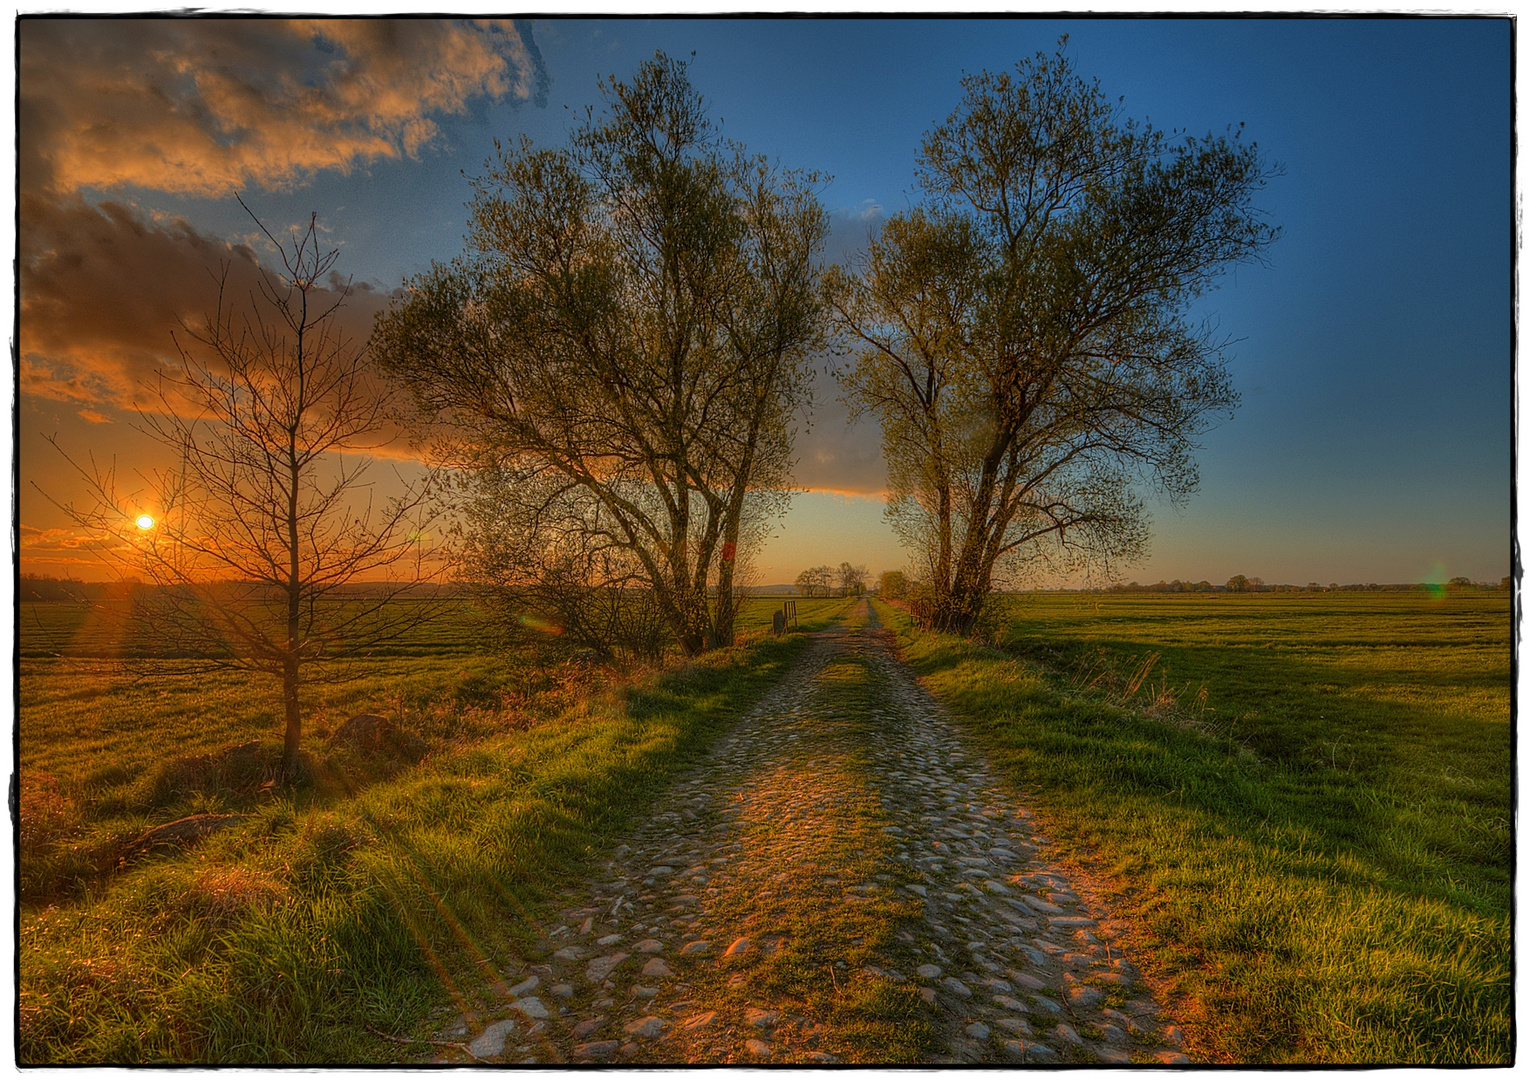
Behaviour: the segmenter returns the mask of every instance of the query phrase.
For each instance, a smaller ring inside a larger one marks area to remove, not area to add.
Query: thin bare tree
[[[83,464],[56,445],[82,477],[90,497],[83,505],[55,503],[98,539],[124,572],[143,579],[155,653],[268,674],[280,679],[285,725],[280,775],[294,777],[302,726],[298,694],[311,664],[366,654],[432,614],[426,605],[399,602],[404,593],[438,576],[424,533],[433,476],[398,484],[397,495],[376,497],[367,453],[388,441],[391,391],[369,368],[367,344],[346,336],[336,319],[351,290],[331,277],[339,251],[323,249],[315,216],[281,243],[255,219],[280,254],[281,272],[260,271],[255,289],[240,303],[229,295],[229,267],[221,268],[216,312],[175,336],[180,371],[160,376],[135,426],[174,454],[176,465],[133,473],[143,484],[123,492],[113,464],[102,468],[91,454]]]

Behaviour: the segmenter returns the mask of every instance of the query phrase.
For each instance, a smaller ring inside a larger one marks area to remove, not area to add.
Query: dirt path
[[[643,828],[615,850],[615,859],[542,930],[543,954],[525,968],[499,1016],[458,1023],[439,1037],[462,1040],[480,1060],[516,1062],[707,1063],[1188,1063],[1156,1003],[1115,944],[1102,911],[1090,910],[1045,854],[1045,841],[1004,783],[958,737],[943,711],[899,659],[864,601],[845,624],[817,635],[792,671],[670,794]],[[437,1061],[462,1063],[471,1057],[448,1050]]]

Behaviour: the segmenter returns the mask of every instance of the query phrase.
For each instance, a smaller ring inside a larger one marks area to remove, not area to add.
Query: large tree
[[[607,81],[604,111],[590,111],[562,149],[538,149],[526,140],[500,151],[474,189],[467,251],[410,282],[406,297],[380,319],[376,336],[386,363],[415,393],[425,415],[447,427],[458,464],[517,482],[495,485],[495,498],[521,501],[499,524],[520,532],[505,539],[524,552],[546,544],[546,555],[521,560],[534,575],[540,565],[585,566],[591,587],[643,584],[687,655],[733,642],[735,567],[751,521],[769,515],[790,477],[792,418],[808,395],[808,354],[822,343],[824,321],[813,261],[827,234],[827,218],[813,192],[816,176],[777,170],[719,137],[682,64],[659,54],[627,84]],[[615,566],[613,583],[600,580],[604,566]]]
[[[1010,73],[968,75],[961,105],[925,138],[918,163],[922,203],[889,219],[860,260],[827,275],[834,313],[854,360],[840,374],[851,407],[880,420],[890,484],[889,518],[918,559],[928,618],[942,629],[968,630],[1004,566],[1061,568],[1137,557],[1147,540],[1141,483],[1179,501],[1196,489],[1195,438],[1237,404],[1214,328],[1190,322],[1187,309],[1230,265],[1257,257],[1275,235],[1252,201],[1273,171],[1241,136],[1178,137],[1124,118],[1096,84],[1080,77],[1060,49],[1022,62]]]
[[[282,776],[294,777],[301,736],[300,690],[315,664],[364,655],[436,613],[434,604],[395,602],[440,572],[424,545],[424,511],[435,477],[397,484],[393,498],[374,498],[368,452],[391,440],[390,393],[371,368],[366,344],[344,334],[337,317],[351,290],[333,272],[339,253],[321,246],[316,216],[284,241],[265,233],[281,257],[281,272],[260,270],[255,289],[247,298],[230,295],[224,268],[215,312],[176,339],[181,369],[160,379],[140,413],[139,429],[171,453],[176,464],[119,480],[114,467],[73,459],[90,497],[61,507],[97,538],[123,571],[152,587],[141,594],[152,654],[179,657],[186,668],[208,665],[266,673],[280,681],[284,720]]]

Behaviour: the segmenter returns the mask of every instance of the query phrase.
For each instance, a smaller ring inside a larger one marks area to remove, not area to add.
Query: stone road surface
[[[802,994],[774,1000],[760,965],[811,946],[835,992],[876,979],[894,984],[931,1024],[929,1064],[1187,1064],[1176,1028],[1118,947],[1109,921],[1047,857],[1047,843],[1012,790],[956,732],[942,708],[918,682],[864,601],[844,624],[818,634],[786,677],[660,803],[650,821],[615,849],[615,858],[541,930],[542,954],[521,969],[499,1015],[459,1020],[438,1035],[470,1051],[446,1050],[436,1061],[641,1064],[708,1062],[829,1064],[876,1058]],[[874,942],[877,927],[896,927],[890,951]]]

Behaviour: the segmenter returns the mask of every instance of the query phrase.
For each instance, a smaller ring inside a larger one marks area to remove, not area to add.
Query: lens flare
[[[139,516],[136,520],[136,524],[139,529],[144,530],[152,529],[155,524],[155,519],[147,514]]]

